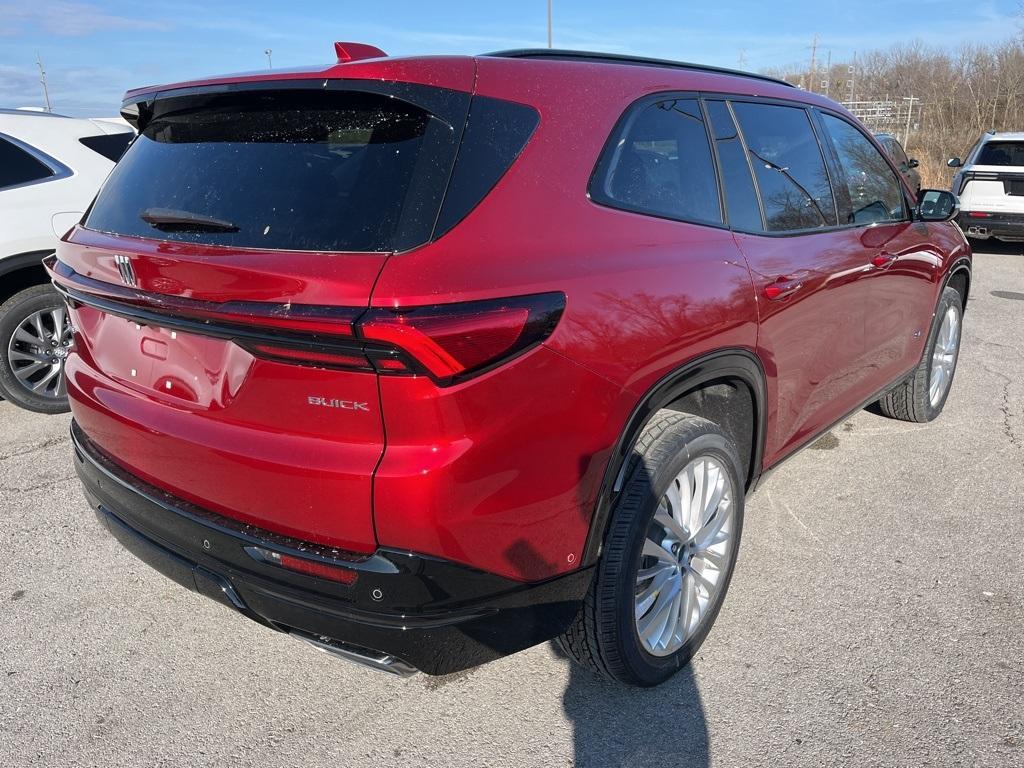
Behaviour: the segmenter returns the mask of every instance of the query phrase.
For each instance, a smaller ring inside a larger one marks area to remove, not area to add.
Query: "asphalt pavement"
[[[931,425],[902,424],[864,410],[780,468],[750,500],[737,572],[719,621],[691,666],[658,690],[635,690],[606,682],[572,666],[548,644],[451,677],[398,679],[353,666],[260,627],[166,580],[124,551],[101,529],[84,501],[70,462],[68,418],[33,415],[0,403],[0,766],[614,766],[1023,766],[1024,753],[1024,257],[1019,246],[977,255],[959,367],[945,413]]]

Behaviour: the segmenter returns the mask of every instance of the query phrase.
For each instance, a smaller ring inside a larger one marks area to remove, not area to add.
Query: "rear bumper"
[[[1024,238],[1024,213],[994,213],[988,217],[971,217],[968,212],[961,212],[956,220],[966,236],[982,240],[991,237],[1019,240]]]
[[[371,556],[348,556],[233,521],[197,507],[146,484],[108,459],[75,423],[71,426],[76,468],[91,506],[110,533],[137,557],[181,585],[213,599],[272,629],[292,633],[338,655],[401,674],[414,669],[437,675],[459,671],[543,642],[563,632],[578,612],[592,577],[592,569],[584,569],[539,583],[525,584],[449,562],[406,552],[379,550]],[[342,566],[356,573],[355,582],[350,585],[286,570],[253,557],[245,548],[253,546]]]

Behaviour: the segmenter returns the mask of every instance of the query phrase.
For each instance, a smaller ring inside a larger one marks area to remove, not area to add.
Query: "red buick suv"
[[[838,104],[766,77],[689,64],[570,51],[524,50],[473,56],[391,58],[368,45],[340,43],[331,66],[224,77],[130,91],[122,112],[140,131],[81,222],[64,239],[47,269],[71,309],[75,342],[66,364],[76,465],[93,511],[123,546],[167,576],[265,625],[348,659],[394,673],[451,673],[554,638],[578,661],[623,682],[652,686],[673,675],[705,639],[722,605],[739,548],[745,500],[768,470],[868,403],[896,418],[925,423],[942,411],[955,369],[971,273],[970,249],[955,223],[956,197],[933,189],[915,196],[868,132]]]

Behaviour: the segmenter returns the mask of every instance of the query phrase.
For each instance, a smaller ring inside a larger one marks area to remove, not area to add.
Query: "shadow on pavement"
[[[571,675],[563,697],[564,711],[573,724],[574,768],[590,768],[594,766],[624,766],[635,767],[665,765],[703,768],[710,764],[707,724],[692,668],[689,664],[669,681],[654,689],[631,688],[602,678],[568,661]]]
[[[1005,242],[991,239],[985,240],[969,239],[970,246],[974,252],[995,255],[1006,255],[1019,256],[1024,255],[1024,243],[1020,242]]]

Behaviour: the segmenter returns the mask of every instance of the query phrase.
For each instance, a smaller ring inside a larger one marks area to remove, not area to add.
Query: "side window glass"
[[[903,220],[905,216],[903,195],[897,177],[883,157],[862,132],[846,121],[827,114],[822,114],[823,122],[833,143],[849,194],[850,210],[844,212],[844,223],[859,224]]]
[[[741,231],[756,232],[763,230],[760,208],[748,163],[731,114],[726,103],[721,101],[706,101],[706,106],[718,155],[728,221],[730,226]]]
[[[0,189],[23,184],[47,178],[53,175],[53,171],[45,164],[14,144],[0,137]]]
[[[751,165],[754,169],[765,213],[767,229],[771,231],[794,231],[836,226],[837,219],[832,191],[822,154],[806,111],[802,108],[764,104],[733,103],[733,108],[745,138]]]
[[[898,165],[905,169],[907,169],[909,165],[908,157],[904,149],[900,143],[894,140],[893,140],[891,145],[892,147],[892,156]]]
[[[619,138],[600,160],[590,195],[595,201],[628,210],[692,222],[723,224],[715,171],[705,125],[698,102],[694,99],[669,99],[641,107],[626,123]]]

